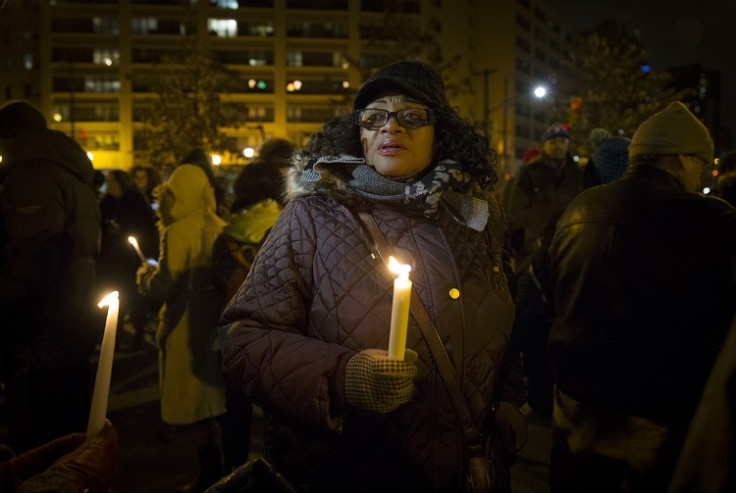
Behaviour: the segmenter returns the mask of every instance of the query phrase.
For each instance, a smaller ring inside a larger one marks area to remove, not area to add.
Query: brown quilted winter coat
[[[495,403],[502,399],[521,405],[524,398],[520,372],[511,371],[514,378],[500,378],[502,361],[518,363],[518,358],[506,357],[514,314],[504,263],[503,236],[505,231],[499,206],[490,196],[489,235],[470,229],[445,216],[432,219],[407,214],[387,204],[361,202],[352,197],[348,185],[338,180],[332,186],[307,189],[300,185],[292,189],[289,201],[256,258],[248,278],[224,312],[219,326],[225,375],[236,382],[270,415],[265,454],[299,484],[315,491],[459,491],[464,476],[463,437],[448,396],[417,325],[410,316],[407,345],[419,354],[415,397],[387,415],[367,413],[345,405],[344,378],[346,362],[363,348],[387,349],[392,298],[393,279],[380,259],[371,255],[370,241],[352,213],[359,207],[368,208],[397,254],[413,258],[412,283],[440,332],[478,424],[491,412]],[[458,289],[459,298],[449,294]]]

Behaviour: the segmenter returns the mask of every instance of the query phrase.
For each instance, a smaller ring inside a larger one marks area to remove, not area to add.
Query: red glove
[[[114,474],[118,448],[118,436],[108,419],[101,433],[89,441],[85,441],[85,434],[77,433],[61,437],[20,455],[3,464],[0,478],[4,478],[0,485],[10,491],[17,489],[32,488],[33,483],[46,484],[63,482],[66,490],[98,492],[106,492]]]
[[[58,459],[50,469],[52,471],[57,471],[67,476],[72,483],[79,487],[79,491],[83,491],[88,488],[92,492],[106,492],[115,473],[116,461],[118,453],[118,433],[108,419],[105,425],[99,434],[70,453]]]
[[[85,435],[81,433],[76,433],[59,438],[28,451],[2,464],[0,475],[2,479],[0,491],[14,491],[19,484],[41,473],[51,467],[56,459],[68,453],[73,451],[85,441]]]

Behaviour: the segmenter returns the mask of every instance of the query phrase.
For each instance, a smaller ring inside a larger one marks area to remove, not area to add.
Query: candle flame
[[[411,270],[411,266],[407,264],[401,264],[392,256],[389,257],[388,267],[390,271],[400,276],[407,276]]]
[[[128,238],[128,242],[135,247],[139,246],[138,245],[137,239],[133,236],[129,236]]]
[[[117,301],[119,295],[118,291],[113,291],[105,296],[99,303],[97,306],[101,308],[105,306],[109,306],[113,301]]]

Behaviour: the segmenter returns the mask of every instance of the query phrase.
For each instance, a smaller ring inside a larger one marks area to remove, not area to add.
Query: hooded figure
[[[47,129],[43,115],[28,102],[16,101],[0,107],[0,153],[6,178],[0,196],[2,219],[0,226],[0,245],[2,249],[2,271],[0,275],[0,363],[8,397],[10,442],[18,452],[70,432],[84,430],[89,409],[88,362],[92,349],[101,336],[96,327],[99,321],[94,290],[95,264],[99,251],[100,221],[92,164],[83,149],[61,132]]]
[[[215,199],[212,187],[204,171],[198,166],[185,164],[176,168],[168,180],[158,188],[160,249],[157,267],[145,263],[138,271],[138,287],[142,293],[163,302],[160,312],[156,340],[159,350],[159,378],[162,421],[173,431],[173,425],[199,424],[195,429],[201,442],[199,453],[200,475],[189,487],[196,491],[201,491],[224,474],[221,429],[217,418],[225,414],[225,390],[219,365],[218,353],[214,346],[216,335],[215,331],[220,312],[218,301],[210,272],[212,246],[225,224],[215,213]]]
[[[160,246],[158,267],[144,265],[139,272],[138,284],[143,293],[164,302],[159,315],[160,321],[156,336],[159,352],[162,420],[170,424],[188,424],[222,414],[224,410],[224,394],[217,361],[217,354],[212,348],[218,314],[211,309],[212,287],[198,281],[205,279],[204,271],[208,272],[212,246],[225,223],[214,213],[215,201],[213,191],[203,170],[195,165],[180,165],[172,174],[168,181],[161,185],[158,193]]]

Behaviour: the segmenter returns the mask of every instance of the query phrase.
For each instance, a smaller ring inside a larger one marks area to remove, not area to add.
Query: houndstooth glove
[[[407,349],[404,361],[388,359],[386,350],[374,349],[367,349],[361,351],[349,360],[346,367],[345,394],[346,401],[352,406],[371,412],[386,413],[394,410],[411,399],[413,392],[413,378],[417,372],[417,368],[414,363],[418,355],[413,350]]]

